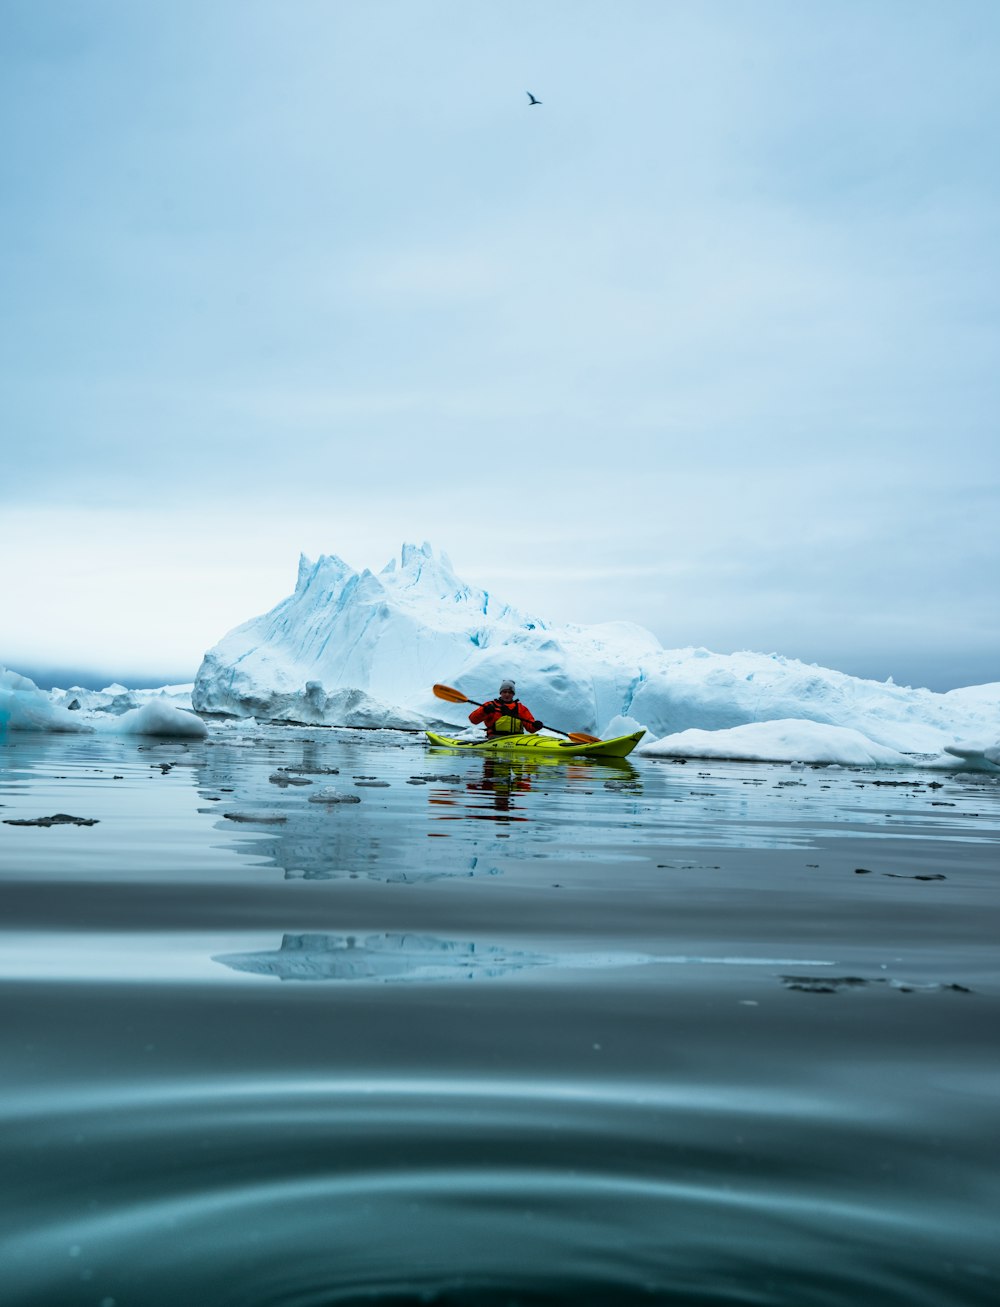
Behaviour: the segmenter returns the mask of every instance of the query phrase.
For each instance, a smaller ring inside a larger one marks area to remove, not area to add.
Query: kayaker
[[[529,709],[515,698],[515,682],[505,678],[500,685],[497,699],[478,706],[469,715],[470,722],[485,725],[487,738],[508,734],[519,734],[525,731],[535,733],[543,729],[543,722],[535,719]]]

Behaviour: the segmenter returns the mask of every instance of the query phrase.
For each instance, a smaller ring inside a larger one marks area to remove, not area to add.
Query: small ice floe
[[[287,815],[278,813],[254,813],[226,812],[222,814],[224,818],[238,823],[257,824],[281,824],[287,822]]]
[[[325,787],[307,798],[310,803],[330,804],[351,803],[360,803],[360,796],[349,794],[342,794],[332,787]]]
[[[389,782],[382,780],[367,778],[362,779],[357,779],[354,783],[356,787],[368,787],[372,788],[379,787],[389,787]]]
[[[63,813],[58,813],[51,816],[31,819],[4,819],[4,824],[15,826],[50,827],[57,825],[65,825],[92,826],[98,824],[98,819],[85,818]]]
[[[319,775],[339,775],[339,768],[335,767],[311,766],[290,766],[280,769],[290,775],[306,776]]]
[[[269,782],[283,788],[290,786],[297,786],[310,785],[314,783],[304,776],[292,775],[281,769],[279,769],[268,777]]]

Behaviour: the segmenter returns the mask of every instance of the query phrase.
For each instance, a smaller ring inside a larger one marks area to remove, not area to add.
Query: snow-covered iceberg
[[[441,703],[430,694],[434,681],[454,685],[474,700],[494,696],[502,676],[514,676],[520,694],[537,716],[561,729],[615,735],[622,720],[647,727],[649,752],[708,750],[699,756],[790,757],[800,760],[893,764],[908,755],[935,755],[951,745],[973,750],[984,768],[995,766],[988,755],[1000,739],[1000,683],[940,693],[857,678],[774,654],[746,652],[724,655],[697,648],[665,650],[650,631],[630,623],[559,626],[516,609],[455,576],[448,558],[410,544],[379,573],[357,572],[338,557],[301,558],[295,592],[269,612],[234,629],[206,654],[191,694],[196,711],[331,725],[457,728],[467,725],[467,708]],[[776,725],[724,740],[718,734],[764,723]]]
[[[465,712],[434,699],[430,688],[435,681],[456,684],[472,698],[494,696],[503,675],[520,676],[524,696],[536,714],[554,721],[592,722],[617,714],[640,673],[640,659],[661,649],[654,635],[627,623],[555,629],[457,578],[445,554],[436,559],[428,545],[408,546],[377,575],[366,569],[358,574],[336,555],[300,559],[296,591],[271,611],[234,629],[206,654],[196,679],[191,703],[199,711],[341,725],[413,728],[467,724]]]
[[[77,692],[94,697],[84,706],[76,693],[68,700],[72,707],[60,701],[68,692],[58,690],[48,694],[38,688],[30,678],[0,667],[0,733],[6,730],[69,733],[103,733],[204,738],[207,732],[204,722],[191,711],[186,711],[175,700],[185,696],[151,691],[129,692],[119,685],[102,692]],[[129,702],[110,712],[97,701],[102,697],[114,700],[129,696]]]

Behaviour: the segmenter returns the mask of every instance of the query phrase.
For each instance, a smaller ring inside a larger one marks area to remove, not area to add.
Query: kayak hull
[[[472,742],[463,742],[428,731],[426,736],[432,745],[465,752],[520,757],[530,757],[552,759],[560,757],[625,758],[636,746],[646,731],[641,730],[628,735],[586,744],[560,740],[540,734],[524,734],[499,737]]]

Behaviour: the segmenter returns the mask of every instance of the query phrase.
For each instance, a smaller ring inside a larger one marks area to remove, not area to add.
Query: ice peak
[[[300,555],[295,591],[296,595],[301,595],[312,585],[316,583],[328,589],[355,573],[338,555],[320,555],[314,563],[304,553]]]
[[[308,579],[314,567],[314,563],[303,553],[300,553],[297,577],[295,589],[297,593],[301,592],[308,583]]]
[[[432,546],[426,541],[419,547],[412,543],[404,542],[401,549],[401,561],[403,570],[415,563],[418,567],[425,561],[432,561],[434,556]]]
[[[420,547],[404,542],[401,552],[401,567],[394,577],[397,587],[418,591],[430,598],[443,599],[460,599],[469,594],[469,587],[454,574],[444,555],[436,559],[431,545],[426,542]]]

